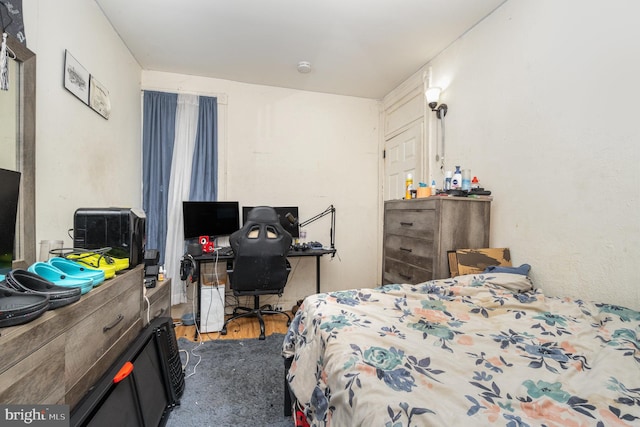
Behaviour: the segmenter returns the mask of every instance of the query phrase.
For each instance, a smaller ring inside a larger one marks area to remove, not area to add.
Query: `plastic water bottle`
[[[471,188],[471,173],[469,169],[466,169],[462,171],[462,187],[461,189],[465,191],[469,191]]]
[[[452,178],[453,174],[452,171],[446,171],[445,176],[444,190],[446,191],[452,189]]]

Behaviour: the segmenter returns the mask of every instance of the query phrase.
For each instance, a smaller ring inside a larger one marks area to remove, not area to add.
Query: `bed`
[[[306,298],[294,318],[283,343],[283,354],[290,366],[285,380],[294,398],[297,425],[326,426],[466,426],[470,425],[531,426],[623,426],[640,425],[640,312],[619,306],[546,296],[525,275],[505,273],[462,276],[413,285],[395,284],[372,289],[356,289],[312,295]]]

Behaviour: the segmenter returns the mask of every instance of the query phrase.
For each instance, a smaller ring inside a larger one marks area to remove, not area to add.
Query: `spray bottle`
[[[408,173],[406,177],[405,186],[405,199],[407,200],[412,198],[412,193],[411,195],[413,188],[413,179],[412,174]]]

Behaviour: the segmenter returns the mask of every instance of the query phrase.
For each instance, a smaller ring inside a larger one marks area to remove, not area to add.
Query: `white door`
[[[414,188],[417,188],[418,182],[422,176],[422,140],[423,124],[422,120],[418,120],[409,127],[400,133],[385,141],[385,156],[384,169],[385,173],[384,192],[384,200],[402,199],[405,195],[405,179],[407,174],[411,173],[414,181]]]

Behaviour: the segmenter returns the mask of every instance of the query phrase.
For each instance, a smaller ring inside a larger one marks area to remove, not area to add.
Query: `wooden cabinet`
[[[142,309],[143,267],[139,266],[106,281],[83,296],[78,302],[53,310],[26,324],[0,329],[0,402],[7,404],[69,404],[71,409],[115,361],[142,329],[141,313]]]
[[[384,207],[383,269],[382,276],[382,284],[395,283],[418,283],[434,279],[448,278],[449,274],[447,251],[464,248],[481,248],[489,246],[490,217],[490,199],[479,199],[440,196],[421,199],[386,201]]]
[[[171,279],[160,282],[153,288],[145,288],[145,300],[143,312],[141,314],[142,320],[145,327],[157,317],[171,317]]]

